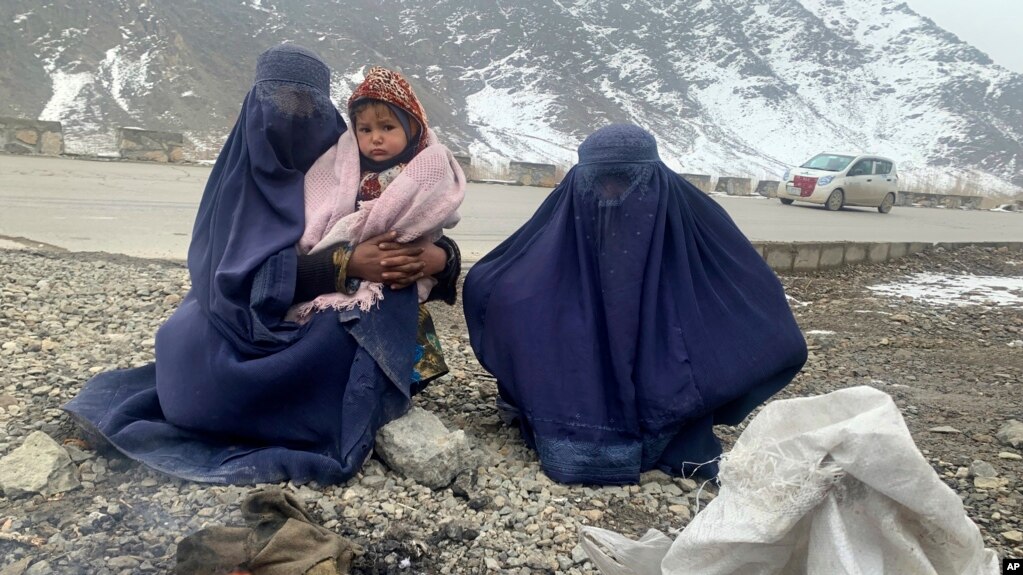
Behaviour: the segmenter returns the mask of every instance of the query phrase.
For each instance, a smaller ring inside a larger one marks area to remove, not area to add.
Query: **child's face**
[[[385,105],[372,105],[356,113],[355,124],[356,135],[359,148],[362,154],[374,161],[386,161],[396,156],[404,150],[408,142],[401,124],[391,111]]]

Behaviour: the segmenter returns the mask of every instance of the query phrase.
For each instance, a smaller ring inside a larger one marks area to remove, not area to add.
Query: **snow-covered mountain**
[[[133,126],[183,132],[200,147],[214,151],[229,129],[250,82],[257,53],[281,41],[297,42],[318,51],[333,69],[333,96],[342,103],[367,65],[382,64],[401,69],[412,80],[436,128],[449,145],[480,158],[573,163],[577,144],[596,127],[614,121],[636,121],[657,134],[665,160],[676,169],[722,175],[772,176],[822,150],[864,150],[891,156],[918,179],[971,180],[988,190],[1019,191],[1023,183],[1023,76],[995,65],[987,56],[895,0],[622,0],[438,0],[428,3],[405,0],[185,0],[164,3],[148,0],[3,0],[0,11],[0,114],[63,121],[70,151],[100,151],[113,146],[112,126]]]

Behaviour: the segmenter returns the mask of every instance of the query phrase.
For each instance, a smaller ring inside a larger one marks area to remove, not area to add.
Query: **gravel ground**
[[[878,294],[866,288],[922,272],[1002,276],[1023,280],[1023,253],[970,248],[954,251],[935,250],[893,262],[783,278],[812,353],[805,369],[778,397],[815,395],[854,385],[872,385],[890,394],[901,408],[917,444],[940,476],[961,496],[972,519],[980,525],[986,544],[1004,556],[1023,556],[1013,532],[1023,531],[1023,465],[1018,450],[1002,444],[994,436],[1007,419],[1023,419],[1020,395],[1023,374],[1023,305],[934,306],[920,297]],[[353,573],[595,573],[577,544],[580,525],[597,525],[637,537],[650,527],[670,532],[685,526],[702,501],[712,499],[715,488],[650,472],[638,486],[601,488],[556,485],[540,473],[535,455],[524,448],[515,431],[500,424],[494,407],[495,383],[473,359],[459,308],[439,305],[432,308],[452,372],[416,398],[415,402],[471,436],[482,461],[476,480],[436,492],[396,475],[373,459],[357,477],[341,486],[292,486],[318,521],[363,546]],[[95,254],[15,250],[0,252],[0,458],[20,446],[31,431],[43,430],[59,442],[78,446],[77,431],[59,409],[92,373],[150,362],[155,329],[170,315],[188,288],[187,272],[181,264]],[[0,497],[0,574],[78,573],[115,574],[170,572],[177,543],[187,534],[211,525],[242,524],[237,504],[249,488],[204,485],[170,479],[124,459],[85,449],[77,465],[83,487],[57,496]],[[977,489],[968,469],[976,459],[990,463],[1008,484],[996,489]],[[742,428],[720,428],[720,434],[730,445]],[[1000,290],[1007,296],[1023,294],[1012,286]],[[947,434],[930,430],[942,427],[955,428]]]

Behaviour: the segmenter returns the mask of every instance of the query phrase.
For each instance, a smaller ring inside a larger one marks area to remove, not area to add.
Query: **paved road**
[[[101,251],[145,257],[184,259],[195,211],[209,172],[206,167],[0,155],[0,248],[30,241],[40,242],[76,251]],[[751,240],[782,241],[1023,241],[1023,214],[914,208],[896,209],[886,216],[873,210],[851,209],[833,213],[813,206],[783,206],[775,201],[756,198],[716,197]],[[460,243],[467,262],[476,260],[505,238],[528,218],[550,190],[539,188],[470,184],[462,211],[463,220],[451,235]]]

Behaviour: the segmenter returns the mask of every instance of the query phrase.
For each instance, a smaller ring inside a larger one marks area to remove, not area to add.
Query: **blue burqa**
[[[377,428],[408,410],[416,348],[417,304],[414,290],[389,291],[373,314],[322,312],[302,326],[282,319],[293,300],[297,266],[296,244],[304,230],[304,174],[321,154],[336,142],[347,127],[329,99],[329,69],[312,52],[290,44],[265,51],[258,60],[255,84],[246,97],[238,119],[210,175],[197,214],[188,255],[191,289],[178,309],[156,333],[155,365],[99,374],[65,407],[95,438],[103,438],[130,457],[169,474],[191,480],[221,483],[296,481],[342,482],[357,472],[369,454]]]
[[[524,440],[537,450],[544,471],[555,480],[568,483],[615,484],[636,482],[643,471],[658,468],[673,474],[715,476],[721,447],[711,428],[716,424],[734,425],[793,378],[806,360],[806,344],[789,308],[779,280],[720,206],[659,161],[655,138],[637,126],[613,125],[595,132],[579,147],[579,161],[523,227],[470,269],[462,295],[471,343],[480,363],[498,379],[499,406],[509,420],[518,419]]]

